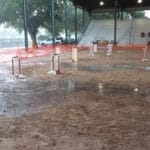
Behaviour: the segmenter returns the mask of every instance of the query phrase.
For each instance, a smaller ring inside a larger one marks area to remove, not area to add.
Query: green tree
[[[49,31],[51,31],[51,17],[50,19],[51,5],[50,0],[26,0],[27,16],[27,28],[32,40],[35,45],[37,45],[36,38],[36,36],[38,32],[39,27],[43,27],[47,29]],[[24,18],[23,11],[23,0],[0,0],[0,23],[6,23],[11,26],[15,27],[20,33],[23,29]],[[62,31],[64,30],[65,8],[64,1],[65,0],[59,0],[55,1],[55,22],[56,36]],[[66,0],[67,4],[67,27],[69,32],[73,32],[74,30],[74,17],[75,13],[73,4],[70,0]],[[83,20],[82,13],[82,12],[79,8],[77,12],[78,24],[78,30],[81,31],[83,27],[82,18]],[[86,13],[86,17],[85,15],[86,21],[88,15]]]
[[[50,9],[49,9],[50,7],[49,0],[27,0],[27,28],[32,40],[35,45],[37,45],[36,38],[36,36],[38,32],[38,30],[40,26],[44,26],[46,20],[49,20],[50,16],[49,18],[50,13],[49,15]]]
[[[27,4],[26,6],[27,10],[27,28],[30,35],[34,44],[37,45],[36,39],[36,35],[40,26],[44,26],[46,21],[46,20],[50,20],[50,4],[49,0],[26,0]],[[11,26],[12,26],[19,30],[17,31],[22,31],[23,29],[23,23],[24,19],[23,12],[23,0],[0,0],[0,23],[6,23]]]
[[[67,32],[69,37],[75,30],[75,8],[73,4],[70,0],[61,0],[57,0],[55,4],[55,29],[56,33],[55,34],[56,36],[59,35],[60,32],[64,31],[65,25],[64,27],[65,23],[65,20],[66,18],[67,28]],[[82,9],[78,8],[77,9],[77,25],[78,33],[82,32],[84,27],[83,26],[83,14]],[[51,30],[50,22],[47,22],[46,20],[45,26],[48,31],[52,31]],[[87,24],[89,19],[88,16],[87,12],[85,12],[85,25]],[[66,17],[65,19],[65,10],[66,11],[66,15],[67,13]],[[65,8],[65,1],[66,1],[66,10]]]
[[[144,18],[145,16],[145,12],[143,11],[125,11],[121,12],[119,9],[117,12],[117,18],[119,19],[120,18],[121,20],[121,16],[122,14],[122,19],[129,19],[131,15],[132,18]],[[92,14],[92,18],[95,19],[113,19],[114,17],[114,11],[110,12],[109,11],[107,12],[96,12]]]
[[[68,36],[72,35],[70,34],[74,32],[75,32],[75,7],[71,1],[69,0],[67,0],[66,13],[67,14],[66,19],[67,26]],[[85,19],[84,22],[84,27],[83,24],[83,10],[81,8],[77,8],[77,27],[78,33],[82,33],[89,22],[89,16],[87,12],[88,11],[85,11],[84,18]],[[65,12],[63,11],[65,11],[63,7],[62,12],[63,13],[59,13],[64,15],[60,16],[64,19],[63,20],[62,22],[64,22],[65,18],[65,14],[64,16]]]

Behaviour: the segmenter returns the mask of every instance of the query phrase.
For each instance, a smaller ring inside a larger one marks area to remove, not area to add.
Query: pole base
[[[109,56],[112,54],[108,53],[105,55]]]
[[[91,56],[94,56],[94,53],[90,53],[87,55]]]
[[[61,74],[61,72],[62,71],[58,70],[57,69],[56,74]]]
[[[56,75],[56,71],[52,70],[51,70],[47,73],[54,75]]]
[[[141,59],[141,61],[148,61],[148,59]]]

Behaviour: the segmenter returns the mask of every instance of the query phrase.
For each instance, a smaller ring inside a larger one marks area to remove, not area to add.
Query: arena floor
[[[50,55],[21,60],[22,77],[18,79],[14,78],[11,73],[11,62],[6,63],[1,63],[0,72],[1,72],[0,81],[0,136],[0,150],[149,150],[150,148],[150,74],[150,61],[141,61],[142,53],[141,51],[133,51],[125,49],[114,51],[111,56],[107,56],[105,50],[99,50],[92,57],[87,50],[78,52],[78,62],[72,62],[70,52],[60,54],[61,70],[60,68],[61,74],[57,75],[49,75],[50,68]]]

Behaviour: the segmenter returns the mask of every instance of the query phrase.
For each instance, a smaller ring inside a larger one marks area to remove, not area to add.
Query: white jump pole
[[[93,44],[90,44],[90,48],[89,46],[90,50],[89,55],[93,56],[94,54],[94,49],[93,51],[94,47]]]
[[[16,56],[12,58],[12,72],[13,76],[18,77],[21,75],[21,67],[20,58],[17,56]]]
[[[78,55],[77,48],[72,48],[72,62],[77,62],[78,60]]]
[[[50,65],[50,69],[49,74],[55,75],[56,74],[56,70],[55,72],[54,67],[53,57],[52,50],[52,46],[51,48],[51,52],[50,56],[51,58]]]
[[[143,53],[141,61],[148,61],[148,57],[147,59],[148,55],[148,50],[146,45],[144,49],[143,47]]]

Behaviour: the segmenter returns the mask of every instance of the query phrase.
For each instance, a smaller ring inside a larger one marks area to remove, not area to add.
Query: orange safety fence
[[[116,47],[115,45],[113,49],[116,50],[122,50],[133,51],[137,50],[138,51],[144,50],[142,49],[147,45],[143,44],[118,44]]]
[[[14,48],[4,49],[0,49],[0,63],[3,62],[7,62],[11,61],[12,57],[18,56],[20,59],[26,59],[34,57],[44,56],[56,53],[56,48],[59,48],[60,52],[61,53],[72,52],[72,48],[77,47],[79,51],[84,50],[90,50],[89,45],[85,45],[67,44],[63,44],[59,45],[56,45],[40,46],[36,48],[28,48],[27,52],[26,50],[25,52],[25,48]],[[123,45],[118,45],[113,47],[113,50],[138,50],[143,51],[143,48],[147,45],[141,44],[121,44]],[[147,48],[150,49],[150,47]],[[99,46],[98,49],[99,51]]]
[[[21,59],[26,59],[34,57],[44,56],[48,55],[52,53],[52,54],[56,53],[56,48],[59,48],[60,52],[60,53],[71,52],[72,52],[72,48],[74,47],[78,47],[78,50],[83,50],[87,49],[87,46],[72,44],[60,44],[62,45],[57,45],[39,46],[36,48],[27,48],[29,49],[21,48],[16,48],[0,49],[0,63],[3,62],[7,62],[11,61],[12,57],[15,57],[16,56],[20,58]]]

